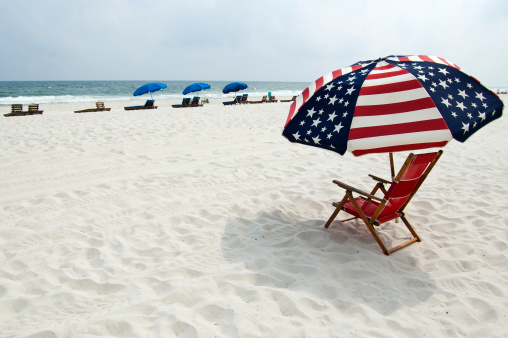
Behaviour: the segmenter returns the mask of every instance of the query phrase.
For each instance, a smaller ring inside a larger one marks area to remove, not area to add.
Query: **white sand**
[[[407,210],[407,216],[423,240],[386,257],[361,222],[335,223],[327,230],[322,227],[333,210],[331,203],[343,194],[331,181],[336,178],[367,190],[374,184],[366,175],[389,176],[388,155],[343,156],[321,149],[290,143],[280,135],[290,103],[264,104],[224,107],[218,100],[202,108],[172,109],[169,102],[156,101],[159,110],[125,112],[122,107],[133,102],[108,104],[113,111],[82,114],[71,113],[77,109],[91,108],[93,104],[40,106],[46,112],[41,116],[0,118],[0,336],[72,337],[76,336],[167,337],[327,337],[506,337],[508,333],[508,229],[508,156],[506,148],[508,121],[505,116],[476,133],[465,143],[451,142],[437,165]],[[382,238],[392,244],[386,234],[405,237],[401,222],[383,232]],[[399,167],[406,153],[395,155]],[[9,107],[1,107],[1,114],[9,112]]]

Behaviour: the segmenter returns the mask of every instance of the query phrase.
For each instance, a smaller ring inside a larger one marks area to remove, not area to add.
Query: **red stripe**
[[[296,101],[293,101],[290,106],[290,110],[284,128],[286,128],[286,127],[291,120],[294,113],[296,109]]]
[[[302,93],[303,103],[304,103],[308,100],[309,96],[309,88],[307,87]]]
[[[324,82],[324,78],[322,77],[321,77],[315,81],[316,88],[313,94],[317,91],[322,87]]]
[[[353,72],[354,71],[355,71],[364,67],[361,65],[356,65],[351,67]]]
[[[340,70],[333,71],[332,74],[333,79],[337,79],[335,78],[342,76],[342,69],[338,69]]]
[[[401,102],[389,104],[380,105],[364,106],[357,106],[354,112],[354,116],[374,116],[394,114],[407,112],[431,108],[435,107],[433,100],[429,97],[425,97],[427,98],[423,98],[405,102]]]
[[[444,147],[449,141],[443,141],[441,142],[422,143],[416,144],[412,144],[395,146],[378,148],[358,150],[352,151],[353,155],[358,156],[374,153],[398,152],[404,151],[408,151],[424,149],[431,148]]]
[[[378,74],[374,74],[370,73],[366,78],[366,80],[376,79],[392,77],[405,74],[409,73],[405,70],[399,70],[399,71],[384,73]]]
[[[383,94],[387,93],[398,92],[415,89],[423,87],[420,82],[416,79],[407,81],[375,86],[367,87],[362,87],[360,91],[359,95],[366,95]]]
[[[412,61],[407,57],[399,57],[397,58],[401,61]]]
[[[426,55],[418,55],[418,57],[422,60],[426,62],[430,62],[435,63],[435,61],[428,56]]]
[[[403,123],[397,124],[376,126],[351,129],[349,133],[348,140],[362,139],[365,138],[385,136],[421,132],[448,129],[445,121],[441,118],[436,119]]]

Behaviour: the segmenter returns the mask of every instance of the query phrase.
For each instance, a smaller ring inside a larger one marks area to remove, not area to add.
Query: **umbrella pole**
[[[390,163],[391,173],[392,180],[396,179],[395,178],[394,163],[393,157],[393,153],[391,151],[389,154]]]

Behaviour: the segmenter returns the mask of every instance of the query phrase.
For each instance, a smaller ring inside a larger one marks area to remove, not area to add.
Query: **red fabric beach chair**
[[[410,154],[398,174],[391,182],[372,175],[368,175],[378,182],[370,193],[365,192],[355,188],[336,180],[332,181],[346,191],[344,196],[340,203],[334,202],[335,210],[325,225],[327,229],[341,210],[343,210],[354,217],[342,221],[346,221],[361,218],[385,254],[388,255],[416,241],[422,241],[405,217],[404,210],[427,176],[443,152],[441,151],[436,152],[416,155]],[[394,220],[398,218],[402,220],[412,235],[411,239],[391,249],[387,249],[385,245],[373,227]],[[377,190],[381,190],[384,194],[382,198],[375,196]],[[361,196],[354,198],[353,192]],[[386,189],[385,184],[390,186]]]

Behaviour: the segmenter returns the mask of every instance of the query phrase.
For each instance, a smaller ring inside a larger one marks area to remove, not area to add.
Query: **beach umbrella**
[[[203,90],[210,89],[211,87],[211,86],[205,83],[195,83],[188,86],[184,89],[183,94],[185,95],[189,93],[196,92]]]
[[[230,83],[223,88],[223,93],[226,94],[231,92],[235,92],[246,89],[248,87],[247,84],[240,82],[233,82],[231,83]]]
[[[462,71],[460,67],[443,58],[423,55],[390,56],[374,60],[362,61],[345,68],[334,71],[321,77],[304,90],[298,98],[291,104],[283,134],[289,141],[331,150],[342,155],[348,150],[356,156],[372,153],[389,153],[393,176],[393,152],[408,151],[445,146],[453,138],[463,143],[474,133],[492,121],[500,117],[504,108],[503,103],[497,95],[485,87],[475,78]]]
[[[133,94],[135,96],[143,95],[144,94],[149,93],[153,100],[151,93],[154,92],[167,88],[167,85],[160,83],[148,83],[139,87]]]

